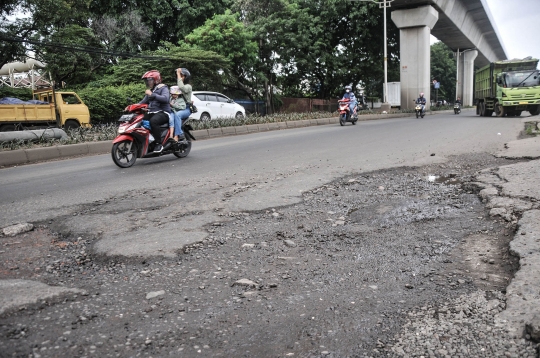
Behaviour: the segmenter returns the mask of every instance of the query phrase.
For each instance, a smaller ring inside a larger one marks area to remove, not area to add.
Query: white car
[[[198,109],[197,113],[191,114],[189,118],[197,120],[208,120],[220,118],[243,118],[246,116],[244,107],[236,103],[231,99],[220,93],[207,91],[192,91],[192,99],[194,104]]]

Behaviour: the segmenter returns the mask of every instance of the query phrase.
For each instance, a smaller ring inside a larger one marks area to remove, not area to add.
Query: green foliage
[[[142,50],[153,50],[157,49],[160,43],[165,42],[177,43],[190,33],[194,29],[198,27],[215,14],[221,14],[233,4],[234,0],[214,0],[208,1],[180,0],[131,0],[128,2],[121,0],[91,0],[89,3],[89,11],[97,16],[102,16],[107,15],[111,17],[118,18],[129,9],[137,11],[141,18],[141,24],[147,27],[151,35],[150,40]]]
[[[438,100],[444,99],[453,102],[456,97],[456,73],[457,65],[456,60],[451,49],[443,43],[439,41],[431,46],[431,74],[432,78],[440,82],[440,87],[438,91]],[[436,96],[434,88],[432,91],[431,99],[435,100]]]
[[[0,98],[9,97],[17,98],[25,101],[27,100],[31,100],[32,98],[32,90],[27,88],[13,88],[5,86],[1,86],[0,89]]]
[[[95,54],[79,51],[67,51],[63,48],[48,47],[42,54],[42,60],[47,64],[46,71],[50,72],[53,79],[57,83],[65,82],[69,85],[74,85],[87,82],[92,79],[95,71],[105,64],[105,61],[100,54]],[[65,45],[87,46],[97,48],[101,45],[94,35],[91,29],[77,25],[68,25],[55,32],[47,38],[50,42]]]
[[[91,122],[93,126],[99,123],[109,123],[117,120],[126,106],[132,103],[138,103],[144,96],[145,86],[143,83],[119,86],[91,87],[87,87],[77,91],[78,94],[84,102],[89,107]]]
[[[383,57],[384,47],[382,10],[375,4],[332,0],[317,1],[295,0],[240,0],[238,4],[256,38],[259,39],[260,53],[260,70],[268,80],[276,82],[285,96],[305,96],[321,98],[331,98],[342,94],[343,86],[350,83],[367,87],[369,95],[381,95],[383,78]],[[398,30],[390,20],[387,24],[388,30],[388,55],[389,81],[397,80],[399,76],[399,61]]]
[[[240,73],[244,67],[250,68],[256,63],[258,47],[257,43],[253,41],[253,34],[247,30],[243,23],[237,21],[238,15],[232,14],[229,9],[222,15],[217,15],[206,21],[204,25],[197,28],[190,34],[186,38],[186,42],[197,46],[202,49],[214,52],[223,56],[233,63]]]
[[[154,69],[160,71],[164,83],[171,85],[176,85],[175,69],[182,67],[188,68],[192,75],[192,85],[198,89],[213,89],[216,85],[221,83],[219,71],[225,71],[229,69],[229,62],[222,56],[210,51],[201,50],[196,47],[185,44],[178,46],[168,43],[164,43],[158,50],[144,53],[147,55],[155,57],[156,59],[147,59],[135,58],[120,60],[118,65],[113,66],[109,74],[105,76],[99,81],[90,83],[90,87],[113,85],[120,85],[138,83],[142,83],[141,78],[146,71]]]

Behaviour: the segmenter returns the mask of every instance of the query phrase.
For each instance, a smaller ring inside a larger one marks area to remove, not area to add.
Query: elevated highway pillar
[[[401,93],[401,108],[409,109],[414,107],[413,101],[418,97],[419,93],[423,92],[427,100],[427,108],[429,108],[430,100],[430,88],[431,83],[430,68],[430,38],[431,30],[439,19],[439,14],[431,5],[410,9],[398,10],[391,12],[391,17],[393,21],[400,30],[400,71]]]
[[[474,88],[474,62],[478,54],[478,50],[466,50],[460,54],[459,61],[457,96],[461,97],[463,106],[473,106]]]

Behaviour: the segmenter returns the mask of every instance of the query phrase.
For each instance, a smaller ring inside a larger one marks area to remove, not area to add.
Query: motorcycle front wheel
[[[343,126],[345,125],[346,121],[346,114],[342,114],[340,117],[340,125]]]
[[[116,143],[114,143],[111,152],[112,157],[113,161],[118,167],[125,168],[131,167],[135,162],[137,158],[137,143],[127,140]]]
[[[416,111],[416,118],[419,118],[419,113],[420,112]]]
[[[178,158],[182,158],[187,157],[191,150],[192,144],[191,140],[188,140],[188,143],[186,147],[180,150],[172,152]]]

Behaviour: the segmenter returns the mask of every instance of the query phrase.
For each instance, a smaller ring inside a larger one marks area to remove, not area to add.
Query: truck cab
[[[88,108],[75,92],[56,92],[51,90],[34,91],[34,99],[54,104],[55,108],[57,126],[61,128],[72,129],[80,127],[90,127],[90,116]]]

